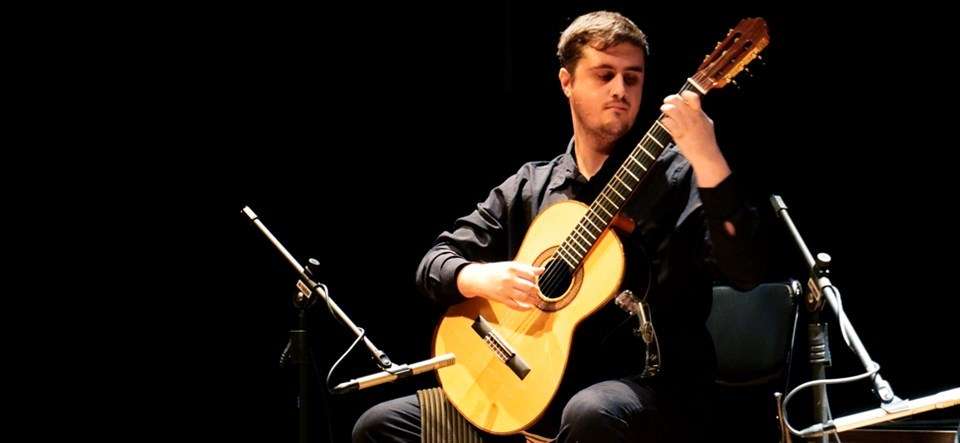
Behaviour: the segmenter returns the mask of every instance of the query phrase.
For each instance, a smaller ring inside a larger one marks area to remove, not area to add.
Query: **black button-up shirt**
[[[718,277],[743,290],[759,283],[765,256],[761,253],[757,213],[741,200],[731,176],[713,188],[697,188],[690,163],[671,143],[650,169],[621,212],[636,224],[632,233],[618,232],[624,244],[627,264],[623,285],[638,295],[646,295],[660,343],[663,372],[712,374],[715,364],[712,343],[704,326],[713,300],[711,289]],[[456,285],[457,273],[470,262],[492,262],[510,260],[515,256],[534,217],[551,204],[570,199],[591,203],[630,153],[623,142],[590,181],[579,173],[571,141],[566,152],[549,161],[531,162],[523,165],[518,172],[493,189],[477,209],[456,221],[452,230],[442,233],[420,263],[417,275],[418,288],[444,306],[465,300]],[[612,340],[606,347],[591,342],[590,362],[600,359],[616,362],[617,371],[606,374],[611,377],[642,370],[642,359],[635,358],[638,339],[631,339]],[[595,342],[608,340],[614,326],[623,326],[625,316],[611,304],[580,325],[577,332]],[[733,223],[737,234],[731,237],[722,226],[725,221]],[[621,351],[627,345],[628,359],[606,358]],[[583,341],[579,336],[573,346]]]

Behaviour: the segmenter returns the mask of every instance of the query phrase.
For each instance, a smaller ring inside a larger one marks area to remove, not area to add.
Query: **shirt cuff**
[[[453,299],[449,301],[456,304],[466,299],[459,290],[457,284],[457,278],[460,270],[472,262],[461,257],[451,257],[446,260],[441,267],[440,276],[440,280],[443,286],[442,291]]]
[[[739,210],[741,203],[740,198],[733,175],[729,174],[722,182],[711,188],[698,188],[707,217],[717,221],[724,221],[730,219]]]

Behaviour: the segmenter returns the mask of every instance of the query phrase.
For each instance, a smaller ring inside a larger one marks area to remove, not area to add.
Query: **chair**
[[[712,414],[715,428],[722,437],[743,441],[777,441],[779,435],[773,391],[784,392],[789,379],[793,344],[802,292],[802,285],[796,279],[781,283],[765,283],[745,292],[726,286],[714,287],[712,309],[707,321],[707,327],[712,336],[717,356],[717,406]]]

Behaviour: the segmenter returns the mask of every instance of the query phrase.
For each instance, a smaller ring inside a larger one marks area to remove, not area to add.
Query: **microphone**
[[[891,404],[886,409],[882,407],[834,419],[824,424],[818,424],[801,430],[798,435],[804,438],[819,437],[829,432],[841,432],[874,424],[888,421],[934,409],[941,409],[960,404],[960,388],[954,388],[932,395],[912,400],[905,400]]]
[[[333,393],[340,394],[368,388],[374,386],[390,382],[410,376],[452,365],[455,363],[455,357],[453,353],[448,353],[426,360],[409,365],[394,365],[384,371],[355,379],[339,384],[333,389]]]

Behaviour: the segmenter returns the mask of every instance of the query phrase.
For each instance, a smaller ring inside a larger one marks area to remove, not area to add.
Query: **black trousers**
[[[670,442],[703,441],[708,435],[706,429],[712,394],[710,387],[703,384],[694,385],[660,379],[640,379],[635,377],[599,382],[579,391],[563,407],[559,430],[556,436],[558,442]],[[378,404],[364,413],[356,423],[353,432],[353,442],[420,442],[420,407],[416,394]],[[484,441],[497,442],[523,441],[522,436],[495,436],[482,433]]]

